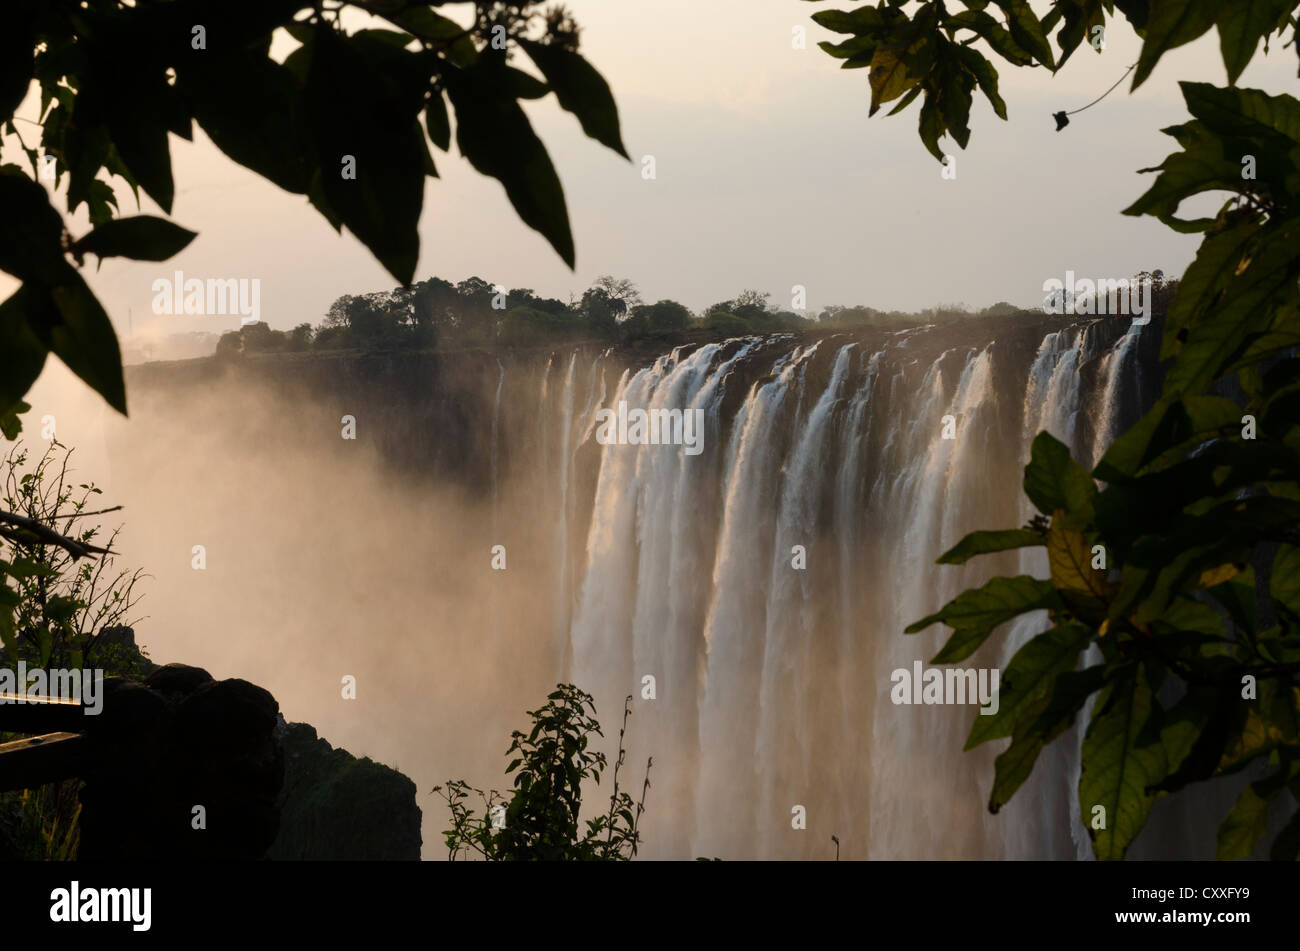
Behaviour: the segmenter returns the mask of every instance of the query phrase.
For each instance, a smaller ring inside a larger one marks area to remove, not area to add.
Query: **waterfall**
[[[498,359],[499,374],[493,402],[490,451],[491,509],[491,537],[493,546],[501,544],[499,524],[500,492],[499,474],[501,398],[506,376],[505,365]],[[497,601],[493,598],[491,606],[491,625],[494,645],[500,641],[500,614]]]
[[[560,513],[555,534],[556,565],[557,569],[554,628],[558,644],[563,645],[569,618],[569,574],[568,527],[571,515],[569,476],[572,454],[571,446],[574,402],[574,376],[578,355],[575,351],[569,359],[560,406],[560,442],[558,460],[558,491],[555,496],[556,509]],[[546,405],[546,393],[545,388],[542,395],[542,406]]]
[[[652,857],[832,857],[835,834],[846,858],[1040,858],[1087,854],[1070,765],[1080,739],[1074,730],[1043,754],[1033,777],[996,817],[986,810],[995,750],[961,753],[977,706],[896,705],[890,696],[891,672],[929,662],[947,637],[942,626],[904,637],[903,627],[993,574],[1046,574],[1046,557],[1038,550],[1000,555],[957,568],[939,568],[933,560],[970,530],[1021,525],[1032,513],[1018,486],[1033,436],[1044,428],[1066,442],[1086,466],[1138,408],[1124,404],[1140,392],[1135,329],[1124,335],[1087,321],[1051,328],[1026,344],[954,339],[946,328],[927,327],[896,334],[841,334],[810,342],[782,336],[744,338],[675,349],[638,366],[621,366],[610,351],[590,359],[575,350],[546,372],[541,396],[557,432],[548,470],[555,513],[554,614],[570,679],[594,695],[608,736],[615,733],[625,696],[633,697],[624,788],[638,788],[646,756],[654,759],[642,854]],[[703,451],[689,456],[680,445],[596,443],[596,411],[622,403],[648,410],[703,411]],[[1016,649],[1047,626],[1045,616],[1030,616],[1011,625],[961,666],[1003,669]]]

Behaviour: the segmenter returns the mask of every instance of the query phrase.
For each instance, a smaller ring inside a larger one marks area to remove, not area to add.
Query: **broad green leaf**
[[[1296,617],[1300,617],[1300,546],[1286,544],[1279,546],[1273,562],[1269,584],[1270,596],[1278,603],[1282,605]]]
[[[1219,136],[1261,140],[1265,144],[1278,144],[1282,138],[1292,143],[1300,143],[1300,101],[1288,94],[1272,95],[1256,89],[1219,87],[1206,83],[1182,81],[1179,85],[1190,112]],[[1270,142],[1273,134],[1280,138]]]
[[[1206,219],[1187,221],[1178,218],[1176,213],[1183,202],[1205,192],[1222,191],[1236,194],[1247,190],[1247,183],[1242,178],[1241,154],[1229,154],[1230,144],[1207,128],[1203,123],[1194,121],[1167,128],[1161,131],[1178,139],[1183,150],[1168,155],[1159,166],[1139,170],[1159,173],[1147,191],[1122,212],[1134,216],[1148,214],[1179,230],[1198,231],[1208,227],[1214,222]]]
[[[1207,591],[1228,613],[1235,624],[1242,628],[1251,630],[1255,629],[1256,619],[1256,580],[1253,570],[1248,570],[1235,576],[1227,582]]]
[[[1093,473],[1096,478],[1114,483],[1132,479],[1141,473],[1161,470],[1161,461],[1182,459],[1188,450],[1231,428],[1239,431],[1242,411],[1233,401],[1213,396],[1192,396],[1182,397],[1172,394],[1162,397],[1137,423],[1111,443]]]
[[[1053,515],[1046,542],[1052,583],[1058,591],[1076,593],[1105,603],[1114,592],[1114,586],[1106,582],[1105,573],[1092,568],[1093,553],[1087,539],[1082,533],[1066,527],[1065,511],[1059,508]]]
[[[1024,471],[1024,490],[1039,511],[1048,516],[1063,508],[1073,524],[1084,524],[1091,516],[1093,499],[1096,494],[1096,487],[1087,471],[1071,457],[1069,448],[1047,432],[1039,432],[1031,445],[1031,459]]]
[[[1033,56],[1014,39],[1009,31],[992,16],[982,10],[967,10],[949,17],[946,22],[951,27],[970,29],[986,40],[991,48],[1005,60],[1015,66],[1025,66],[1033,63]]]
[[[870,59],[878,42],[875,38],[856,37],[839,43],[824,41],[818,42],[818,47],[834,58],[845,60],[853,60],[852,64],[847,63],[841,64],[842,68],[852,68],[870,65]]]
[[[1107,678],[1107,668],[1101,664],[1082,671],[1060,672],[1052,683],[1047,703],[1039,712],[1021,721],[1014,732],[1011,744],[995,761],[995,779],[988,806],[991,813],[997,813],[1029,776],[1040,752],[1071,726],[1090,695],[1102,687]]]
[[[909,92],[899,99],[895,106],[885,116],[892,116],[904,110],[924,91],[923,86],[917,85],[912,88]]]
[[[872,98],[869,115],[874,115],[882,105],[899,97],[921,81],[922,75],[909,73],[907,61],[902,50],[885,46],[878,46],[874,52],[870,66],[869,80],[872,91]]]
[[[1270,681],[1261,682],[1259,702],[1247,705],[1245,717],[1240,729],[1227,742],[1217,769],[1223,773],[1234,772],[1261,756],[1266,756],[1279,747],[1295,747],[1300,740],[1297,734],[1297,720],[1300,716],[1300,689],[1285,683],[1279,687]]]
[[[1251,335],[1266,327],[1275,307],[1282,301],[1293,303],[1297,293],[1297,277],[1300,273],[1300,218],[1292,218],[1268,229],[1261,237],[1259,247],[1228,287],[1213,320],[1203,321],[1191,329],[1176,362],[1164,379],[1165,392],[1202,393],[1233,364],[1251,340]]]
[[[1165,749],[1169,776],[1157,787],[1157,791],[1170,791],[1188,783],[1208,777],[1217,765],[1227,734],[1225,717],[1222,725],[1217,724],[1210,735],[1206,735],[1206,728],[1223,710],[1225,699],[1223,690],[1214,687],[1192,686],[1165,716],[1161,728],[1161,741]]]
[[[962,564],[976,555],[1044,545],[1045,537],[1040,532],[1030,529],[1010,529],[1010,530],[976,531],[969,534],[956,545],[938,558],[936,564]]]
[[[1006,12],[1008,19],[1008,28],[1017,45],[1031,53],[1036,61],[1049,69],[1055,69],[1055,63],[1051,48],[1038,17],[1031,8],[1027,0],[996,0],[998,6]]]
[[[1268,810],[1272,797],[1264,798],[1257,794],[1254,784],[1248,784],[1241,793],[1235,806],[1220,824],[1217,835],[1216,859],[1227,860],[1249,858],[1253,851],[1256,843],[1266,831]]]
[[[1166,630],[1184,635],[1190,633],[1203,634],[1212,639],[1226,639],[1227,632],[1223,617],[1212,605],[1188,596],[1179,596],[1173,600],[1154,625],[1155,630]]]
[[[1085,39],[1091,40],[1094,28],[1100,26],[1104,28],[1106,11],[1103,0],[1071,0],[1071,2],[1056,4],[1047,18],[1043,22],[1044,31],[1050,30],[1055,24],[1057,14],[1065,23],[1055,37],[1062,54],[1057,65],[1058,70]],[[1102,49],[1098,48],[1096,52],[1101,53]]]
[[[1221,4],[1217,21],[1222,58],[1227,70],[1229,84],[1235,84],[1254,54],[1261,40],[1275,28],[1282,17],[1294,8],[1296,0],[1234,0],[1234,2]]]
[[[1160,357],[1166,360],[1181,351],[1181,336],[1184,330],[1193,326],[1218,303],[1221,293],[1231,282],[1259,236],[1259,225],[1253,221],[1248,221],[1206,238],[1197,250],[1196,257],[1183,276],[1167,313]]]
[[[1249,858],[1253,853],[1257,843],[1267,830],[1268,813],[1271,802],[1284,787],[1293,767],[1289,763],[1273,775],[1247,785],[1242,791],[1235,806],[1222,822],[1218,828],[1216,860],[1232,860]]]
[[[1001,677],[998,695],[998,713],[990,715],[977,714],[963,750],[969,750],[987,741],[1012,735],[1027,717],[1037,715],[1046,702],[1057,675],[1075,669],[1079,655],[1091,640],[1091,630],[1081,625],[1070,624],[1056,627],[1037,636],[1020,648],[1012,658]]]
[[[942,68],[937,71],[940,77],[941,87],[940,106],[944,121],[952,138],[964,150],[970,139],[969,116],[972,103],[972,92],[976,83],[974,77],[962,68],[951,57],[945,56],[940,60]]]
[[[955,54],[975,78],[981,90],[992,106],[996,115],[1003,120],[1007,119],[1006,105],[998,91],[998,74],[992,63],[976,50],[963,46],[955,46]]]
[[[1099,695],[1082,745],[1079,799],[1082,820],[1088,830],[1097,859],[1120,860],[1145,823],[1156,796],[1149,789],[1168,773],[1166,751],[1154,726],[1155,699],[1144,665],[1137,665],[1127,669]],[[1098,805],[1104,808],[1105,828],[1093,828],[1094,810]]]
[[[864,6],[852,11],[824,10],[812,14],[811,19],[819,25],[834,32],[849,34],[867,34],[883,29],[886,22],[880,9],[872,6]]]
[[[997,626],[1026,612],[1061,607],[1051,583],[1028,576],[1022,575],[1010,578],[1002,577],[993,578],[982,587],[964,592],[938,612],[905,628],[908,634],[916,633],[937,622],[942,622],[953,628],[953,634],[947,644],[932,660],[931,664],[954,663],[971,655]]]
[[[945,127],[940,108],[937,102],[937,96],[928,90],[920,111],[918,134],[926,148],[938,161],[943,162],[945,157],[943,152],[939,145],[939,139],[945,131]]]

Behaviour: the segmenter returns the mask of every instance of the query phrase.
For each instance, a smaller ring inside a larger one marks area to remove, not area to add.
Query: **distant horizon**
[[[572,273],[541,237],[520,222],[499,184],[474,172],[456,151],[438,157],[440,180],[427,182],[417,276],[438,275],[455,282],[477,274],[565,301],[603,273],[636,280],[647,300],[676,299],[696,312],[748,286],[767,291],[781,302],[795,283],[807,288],[807,310],[860,301],[881,310],[916,311],[945,302],[1008,302],[1030,307],[1045,279],[1066,272],[1119,277],[1142,267],[1179,275],[1194,254],[1195,237],[1173,233],[1154,220],[1119,215],[1152,180],[1135,170],[1158,164],[1177,144],[1158,130],[1186,119],[1177,79],[1224,79],[1213,34],[1172,52],[1135,95],[1125,82],[1101,103],[1057,133],[1050,113],[1087,104],[1112,85],[1135,60],[1139,39],[1119,20],[1104,52],[1081,49],[1061,71],[998,69],[1010,121],[999,120],[977,99],[968,149],[942,142],[957,158],[957,180],[942,180],[941,167],[917,140],[915,115],[868,118],[866,72],[842,70],[815,45],[834,36],[808,19],[818,8],[800,0],[755,5],[744,0],[576,0],[571,6],[582,28],[583,51],[608,80],[619,107],[631,164],[598,147],[551,99],[527,104],[564,185],[578,254]],[[197,130],[194,143],[171,136],[177,187],[173,221],[199,233],[191,246],[163,265],[114,259],[83,272],[124,338],[212,328],[213,317],[160,317],[150,313],[150,283],[177,268],[203,276],[260,278],[263,310],[274,330],[318,321],[341,294],[390,290],[396,283],[354,236],[336,234],[303,197],[289,195],[230,160]],[[1293,81],[1294,57],[1277,49],[1251,63],[1239,85],[1278,88]],[[13,137],[4,137],[0,161],[25,162]],[[657,179],[641,180],[640,156],[656,155]],[[33,92],[17,112],[32,121],[40,103]],[[89,230],[84,208],[68,222],[74,235]],[[806,49],[791,48],[795,27],[806,28]],[[122,212],[135,212],[128,189],[121,186]],[[0,299],[18,285],[0,276]],[[159,211],[142,197],[143,212]]]

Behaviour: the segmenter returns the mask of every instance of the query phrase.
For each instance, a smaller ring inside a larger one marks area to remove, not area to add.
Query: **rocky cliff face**
[[[578,683],[611,712],[645,673],[657,676],[660,703],[638,707],[630,762],[654,754],[663,811],[649,816],[651,855],[802,856],[800,841],[756,841],[733,801],[738,776],[752,776],[754,815],[779,816],[789,764],[809,755],[800,737],[828,738],[815,755],[854,770],[841,784],[826,783],[809,813],[840,817],[836,832],[853,853],[919,857],[1072,855],[1070,783],[1042,787],[1053,813],[990,825],[978,789],[992,763],[965,758],[958,769],[971,811],[946,829],[907,826],[929,816],[898,789],[953,789],[952,765],[915,719],[901,722],[918,736],[894,736],[888,674],[939,648],[898,632],[994,566],[934,575],[934,558],[969,530],[1022,523],[1021,473],[1035,432],[1049,429],[1087,463],[1145,408],[1158,385],[1159,322],[1128,335],[1128,321],[1025,313],[912,328],[854,327],[722,341],[692,333],[619,347],[571,342],[533,350],[256,356],[134,368],[129,380],[135,431],[117,455],[125,484],[164,497],[207,510],[187,535],[160,524],[160,544],[140,560],[165,565],[197,540],[225,552],[222,590],[248,593],[234,606],[216,600],[213,578],[176,568],[173,589],[213,600],[208,645],[236,622],[251,635],[237,669],[255,671],[293,708],[352,749],[405,765],[424,789],[451,773],[490,785],[502,766],[495,738],[506,736],[521,704],[561,681]],[[593,432],[598,409],[627,404],[703,408],[707,435],[701,456],[604,442]],[[352,822],[344,801],[379,808],[346,778],[363,766],[318,749],[339,779],[305,771],[322,800],[301,814],[308,839],[316,822]],[[344,671],[371,685],[366,707],[343,707],[294,665],[302,657],[334,679]],[[795,544],[818,559],[807,576],[784,570]],[[729,818],[696,826],[736,841],[690,840],[693,815]],[[970,723],[952,716],[939,735],[958,749]],[[874,824],[859,792],[870,781],[882,817]],[[489,547],[500,544],[510,570],[489,569]],[[1041,573],[1046,567],[1008,562],[1002,573]],[[346,843],[354,856],[379,846],[369,840]],[[355,441],[340,431],[344,415],[356,418]],[[941,435],[948,416],[963,438]]]
[[[104,681],[104,713],[84,720],[89,743],[84,773],[49,786],[57,794],[33,797],[11,792],[0,797],[0,859],[46,859],[58,856],[60,842],[84,859],[420,859],[421,835],[415,783],[398,771],[333,747],[305,723],[286,724],[271,693],[242,679],[215,680],[203,669],[177,664],[155,665],[136,647],[130,627],[105,630],[115,660],[110,673],[129,673],[130,679],[112,675]],[[73,797],[80,799],[79,828],[51,845],[39,829],[53,820],[74,821]]]
[[[709,343],[723,343],[728,335],[712,330],[696,329],[646,336],[614,346],[602,341],[568,341],[510,350],[284,353],[150,363],[127,368],[127,380],[134,406],[145,407],[155,401],[203,426],[214,421],[212,394],[240,389],[257,394],[257,404],[285,413],[303,405],[332,410],[283,418],[269,427],[264,420],[241,420],[241,431],[248,440],[274,441],[278,453],[299,447],[356,446],[372,449],[383,464],[413,481],[450,482],[487,495],[493,483],[494,454],[497,477],[503,479],[537,449],[538,433],[555,422],[539,415],[538,394],[561,386],[571,358],[583,370],[597,359],[610,396],[623,370],[635,371],[678,347],[687,352]],[[1031,310],[1015,314],[970,318],[924,329],[912,342],[908,359],[927,366],[940,352],[995,344],[1000,385],[1019,390],[1025,370],[1046,335],[1070,326],[1091,325],[1102,349],[1125,335],[1127,319],[1052,316]],[[855,339],[865,353],[876,350],[897,333],[874,325],[765,336],[796,339],[806,346],[825,338],[825,352]],[[721,412],[725,418],[740,404],[760,367],[739,365]],[[1139,362],[1154,369],[1162,314],[1139,342]],[[338,439],[343,416],[355,419],[355,443]],[[1137,394],[1123,394],[1125,405],[1140,405]],[[830,368],[817,366],[811,372],[825,376]]]
[[[285,723],[282,719],[275,729],[285,755],[285,778],[280,800],[280,831],[267,856],[275,860],[419,860],[421,845],[421,811],[416,804],[416,785],[402,773],[366,758],[359,759],[319,738],[313,726],[301,723]]]

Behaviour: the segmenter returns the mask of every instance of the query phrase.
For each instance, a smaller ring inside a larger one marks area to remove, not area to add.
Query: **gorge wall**
[[[688,334],[614,349],[580,344],[528,351],[285,356],[145,365],[130,371],[131,420],[105,423],[114,500],[126,504],[125,551],[159,578],[140,635],[212,670],[232,668],[272,690],[290,718],[308,720],[335,742],[413,776],[425,811],[426,858],[446,823],[427,790],[450,776],[502,787],[507,739],[556,682],[568,679],[594,694],[612,758],[624,696],[634,697],[623,782],[637,792],[647,756],[654,756],[642,854],[654,857],[834,857],[833,834],[845,858],[1079,857],[1088,854],[1069,764],[1080,738],[1069,733],[1042,755],[1034,777],[996,817],[985,809],[994,751],[960,752],[976,707],[894,705],[890,672],[931,658],[945,639],[941,626],[907,638],[902,628],[993,573],[1046,573],[1041,552],[986,557],[956,569],[933,560],[970,530],[1021,525],[1030,515],[1019,484],[1033,434],[1047,428],[1089,466],[1110,437],[1137,419],[1158,388],[1158,324],[1025,314],[887,332],[877,328],[729,339]],[[630,407],[702,410],[705,431],[698,456],[676,446],[599,444],[596,412],[623,401]],[[1213,838],[1183,836],[1188,806],[1160,803],[1133,855],[1213,855]],[[999,668],[1045,621],[1026,617],[965,663]],[[342,677],[356,677],[357,699],[340,698]],[[792,807],[805,807],[807,829],[791,828]],[[495,545],[505,546],[506,570],[491,568]],[[343,416],[355,419],[356,439],[343,439]],[[206,552],[203,571],[192,567],[194,545]]]

